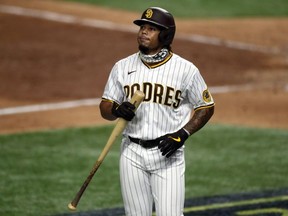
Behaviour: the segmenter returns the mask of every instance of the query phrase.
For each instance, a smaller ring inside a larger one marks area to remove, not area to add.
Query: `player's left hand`
[[[158,146],[158,147],[162,153],[162,155],[167,157],[168,158],[176,152],[176,150],[183,146],[185,141],[186,141],[189,136],[187,132],[182,128],[181,129],[174,133],[164,135],[163,138],[163,142],[162,140]]]

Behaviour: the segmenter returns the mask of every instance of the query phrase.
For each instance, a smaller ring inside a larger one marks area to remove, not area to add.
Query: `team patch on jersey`
[[[203,96],[203,100],[206,102],[211,102],[212,100],[211,94],[210,93],[208,89],[206,89],[205,91],[204,89],[202,96]]]

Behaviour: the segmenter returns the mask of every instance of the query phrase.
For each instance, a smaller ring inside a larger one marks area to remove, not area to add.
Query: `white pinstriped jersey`
[[[190,119],[191,115],[191,111],[204,107],[213,106],[214,102],[198,69],[194,64],[173,53],[169,59],[165,62],[156,67],[152,68],[143,63],[139,56],[139,52],[117,62],[113,67],[104,90],[102,98],[114,101],[120,104],[124,101],[130,100],[132,95],[137,90],[141,90],[146,94],[143,102],[136,111],[136,115],[127,126],[123,134],[129,136],[146,140],[154,139],[165,134],[177,131],[185,125]]]

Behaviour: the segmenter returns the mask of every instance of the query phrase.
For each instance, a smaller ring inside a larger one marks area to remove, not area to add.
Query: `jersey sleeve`
[[[119,62],[117,62],[113,67],[111,71],[104,89],[104,91],[102,97],[102,101],[103,99],[105,100],[114,101],[120,104],[123,102],[124,97],[124,93],[123,88],[121,83],[123,80],[123,78],[121,76],[121,68]]]
[[[194,105],[193,106],[194,110],[195,110],[212,106],[214,106],[214,101],[210,92],[209,91],[207,86],[202,76],[197,68],[196,68],[194,72],[193,76],[188,86],[188,98],[190,103]]]

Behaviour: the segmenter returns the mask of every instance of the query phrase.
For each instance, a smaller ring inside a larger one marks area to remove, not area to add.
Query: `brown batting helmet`
[[[144,25],[142,24],[148,23],[157,26],[161,31],[159,35],[159,40],[163,45],[164,46],[169,47],[172,42],[173,41],[176,29],[174,18],[171,13],[164,9],[159,7],[150,7],[144,11],[140,19],[135,20],[134,23],[135,24],[139,26]]]

